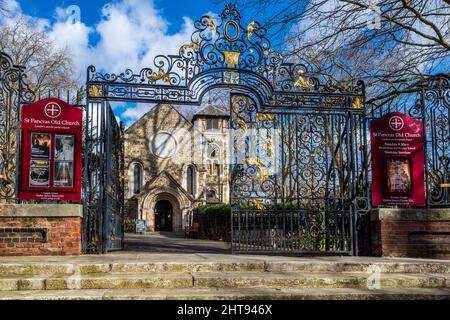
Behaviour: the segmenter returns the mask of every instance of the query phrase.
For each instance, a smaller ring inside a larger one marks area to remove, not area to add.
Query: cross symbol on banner
[[[403,120],[399,117],[398,116],[394,116],[389,120],[389,124],[392,130],[397,131],[401,130],[403,128],[404,124]]]
[[[55,118],[59,116],[61,112],[61,108],[58,104],[54,103],[49,103],[44,107],[44,111],[47,116],[51,118]]]

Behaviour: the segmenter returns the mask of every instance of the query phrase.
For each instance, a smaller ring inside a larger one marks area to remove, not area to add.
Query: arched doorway
[[[172,205],[169,201],[165,200],[161,200],[156,203],[154,211],[155,231],[172,231],[173,229],[173,210]]]

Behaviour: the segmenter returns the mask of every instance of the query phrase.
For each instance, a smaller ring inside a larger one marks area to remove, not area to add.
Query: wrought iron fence
[[[18,201],[18,189],[19,173],[18,166],[20,159],[20,114],[22,104],[30,103],[34,101],[35,95],[25,82],[24,67],[15,65],[10,57],[5,52],[0,52],[0,202],[13,203]]]
[[[315,107],[267,113],[260,112],[254,100],[244,95],[233,95],[232,100],[232,154],[233,174],[231,181],[233,251],[243,253],[282,253],[296,254],[303,253],[326,254],[367,254],[369,247],[369,215],[370,205],[367,186],[367,155],[365,111],[361,108],[355,108],[355,98],[343,95],[343,103],[330,110],[319,104]]]
[[[123,148],[124,126],[118,124],[112,109],[108,102],[88,100],[86,105],[85,128],[83,185],[84,205],[84,222],[83,243],[84,253],[104,253],[108,251],[122,249],[123,245],[124,191],[124,152]]]

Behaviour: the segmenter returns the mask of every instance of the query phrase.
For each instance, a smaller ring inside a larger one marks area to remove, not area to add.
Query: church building
[[[193,209],[200,204],[222,202],[229,203],[229,180],[228,155],[229,135],[228,130],[229,116],[226,112],[209,104],[191,117],[184,116],[176,107],[168,104],[158,104],[125,130],[125,195],[126,217],[133,219],[145,219],[148,231],[182,231],[188,224]]]

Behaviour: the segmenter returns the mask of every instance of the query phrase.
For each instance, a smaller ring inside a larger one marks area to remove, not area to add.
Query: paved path
[[[136,252],[184,253],[219,253],[224,254],[231,253],[231,247],[229,243],[224,242],[184,238],[184,234],[169,232],[162,232],[158,233],[149,233],[145,235],[127,233],[125,236],[125,253]]]
[[[223,242],[193,239],[186,239],[179,234],[167,233],[155,233],[147,235],[126,234],[125,250],[106,254],[73,256],[28,256],[16,257],[0,256],[0,263],[115,263],[140,262],[149,263],[212,263],[216,262],[233,263],[301,263],[323,264],[334,263],[367,264],[378,263],[401,264],[418,263],[422,264],[433,263],[443,263],[450,264],[450,260],[436,259],[391,258],[369,257],[331,256],[300,256],[258,255],[231,254],[230,244]]]

